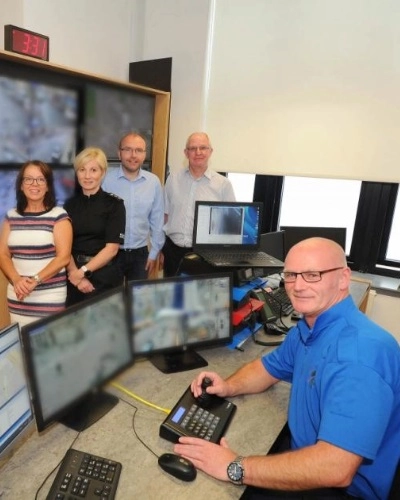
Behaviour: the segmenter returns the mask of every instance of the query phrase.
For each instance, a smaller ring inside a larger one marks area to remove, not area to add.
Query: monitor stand
[[[73,407],[67,416],[66,416],[59,421],[66,426],[76,431],[80,432],[86,429],[96,422],[113,408],[119,401],[118,397],[104,391],[99,391],[92,393],[79,404]]]
[[[152,356],[149,359],[151,363],[163,373],[173,373],[190,370],[207,366],[208,362],[196,352],[191,350],[186,350],[177,352],[160,354]]]

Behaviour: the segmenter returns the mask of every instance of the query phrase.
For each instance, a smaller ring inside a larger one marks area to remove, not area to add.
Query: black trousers
[[[283,491],[266,489],[248,486],[240,498],[242,500],[261,500],[265,499],[272,500],[279,500],[283,499],[290,500],[325,500],[354,499],[356,498],[347,494],[343,489],[337,488],[322,488],[304,491]],[[286,423],[268,453],[268,455],[290,450],[290,431],[287,423]]]
[[[148,274],[145,268],[148,258],[149,253],[147,247],[140,247],[142,248],[124,250],[122,249],[118,252],[116,260],[121,272],[126,280],[128,281],[132,280],[147,279]]]
[[[185,255],[192,252],[192,248],[181,247],[177,245],[167,236],[164,246],[162,250],[164,257],[164,277],[170,277],[175,276],[179,273],[179,269],[182,261]]]
[[[89,279],[95,288],[94,292],[87,293],[83,293],[68,281],[67,284],[67,294],[66,307],[70,306],[88,299],[105,291],[121,285],[123,284],[123,276],[114,258],[113,262],[96,271],[94,271],[92,277]]]

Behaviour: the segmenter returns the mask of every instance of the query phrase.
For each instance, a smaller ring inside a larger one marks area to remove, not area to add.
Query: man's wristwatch
[[[237,456],[235,460],[230,463],[227,468],[227,473],[229,480],[235,484],[240,485],[242,485],[245,474],[244,473],[244,468],[242,462],[245,458],[241,456]]]
[[[82,269],[84,273],[84,277],[89,278],[92,276],[93,272],[91,270],[87,269],[88,268],[84,265],[80,267],[82,268],[80,269]]]

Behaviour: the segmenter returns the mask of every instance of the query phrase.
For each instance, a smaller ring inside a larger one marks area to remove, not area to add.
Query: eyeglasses
[[[146,150],[142,148],[135,148],[127,147],[124,147],[120,148],[120,152],[121,151],[128,154],[133,154],[131,153],[138,154],[142,154],[146,152]]]
[[[34,178],[32,177],[23,177],[22,182],[23,180],[23,184],[28,185],[32,185],[35,181],[38,186],[42,186],[46,184],[47,182],[45,178],[43,177]]]
[[[323,274],[335,271],[340,269],[344,269],[344,267],[338,267],[330,269],[321,271],[310,271],[295,273],[297,272],[286,271],[281,273],[281,278],[287,283],[291,283],[295,282],[298,275],[302,276],[303,280],[309,283],[317,282],[321,281]]]
[[[197,152],[198,149],[201,153],[203,153],[211,149],[209,146],[201,146],[197,147],[191,146],[192,147],[187,147],[186,150],[192,153],[193,152]]]

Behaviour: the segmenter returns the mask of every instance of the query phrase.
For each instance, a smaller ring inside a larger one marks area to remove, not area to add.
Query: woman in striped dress
[[[8,306],[12,322],[18,322],[22,326],[42,317],[55,313],[65,308],[66,292],[66,266],[70,260],[72,240],[72,228],[68,215],[64,209],[56,206],[52,169],[47,164],[36,160],[25,163],[18,174],[16,181],[16,192],[17,206],[7,212],[0,236],[0,266],[9,282],[7,289]]]

